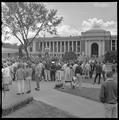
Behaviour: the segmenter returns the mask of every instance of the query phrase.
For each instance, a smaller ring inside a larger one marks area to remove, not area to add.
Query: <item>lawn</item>
[[[74,89],[67,85],[65,85],[63,90],[62,88],[57,88],[57,90],[68,93],[69,94],[70,94],[83,97],[90,99],[95,101],[100,102],[99,98],[100,88],[90,88],[82,87],[81,91],[79,88],[76,88]]]
[[[22,108],[18,110],[17,110],[13,113],[10,114],[6,116],[3,117],[5,118],[76,118],[76,116],[74,116],[67,112],[61,110],[57,108],[46,104],[42,102],[36,101],[31,102],[30,104],[28,104]]]
[[[64,89],[61,88],[57,88],[57,90],[68,93],[74,95],[84,97],[95,101],[100,102],[99,97],[100,92],[100,88],[92,88],[94,87],[90,88],[82,87],[82,88],[80,91],[78,88],[72,89],[71,86],[66,85],[65,84]],[[82,79],[82,82],[85,83],[89,83],[93,84],[94,80],[94,78],[90,79]],[[117,73],[115,73],[113,77],[117,83]],[[101,77],[100,83],[101,81],[101,84],[104,82],[102,78]],[[98,83],[98,79],[97,77],[97,81]]]

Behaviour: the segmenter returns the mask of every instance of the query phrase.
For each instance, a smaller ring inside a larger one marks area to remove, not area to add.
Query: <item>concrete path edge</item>
[[[23,107],[27,104],[28,104],[33,101],[33,97],[30,97],[26,99],[19,102],[15,104],[10,106],[10,107],[3,109],[2,110],[2,116],[8,115],[9,114]]]

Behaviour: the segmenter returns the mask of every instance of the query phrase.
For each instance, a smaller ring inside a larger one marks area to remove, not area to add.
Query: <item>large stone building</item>
[[[108,31],[101,29],[91,29],[89,30],[81,33],[81,36],[77,36],[63,37],[52,37],[36,38],[33,43],[29,50],[31,54],[44,54],[47,47],[48,49],[49,47],[49,52],[50,56],[57,56],[61,57],[67,51],[73,51],[78,55],[82,54],[82,53],[86,55],[87,56],[92,57],[90,56],[94,55],[99,57],[105,54],[105,52],[109,51],[113,50],[111,51],[117,50],[117,35],[110,35],[112,34]]]

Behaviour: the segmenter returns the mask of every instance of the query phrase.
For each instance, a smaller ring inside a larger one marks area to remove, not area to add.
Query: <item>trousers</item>
[[[50,75],[50,70],[45,69],[44,73],[45,71],[45,79],[49,81],[51,80]]]
[[[24,80],[19,80],[17,81],[18,85],[18,93],[24,93]]]
[[[109,104],[105,103],[104,105],[105,113],[105,118],[117,118],[117,104]]]

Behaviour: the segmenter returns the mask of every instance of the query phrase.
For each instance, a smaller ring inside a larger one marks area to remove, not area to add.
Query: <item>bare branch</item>
[[[42,29],[42,25],[43,26],[45,22],[43,23],[42,24],[37,32],[33,38],[29,43],[28,46],[31,44],[38,34]]]
[[[23,46],[23,43],[19,37],[14,33],[13,34],[21,43]]]

